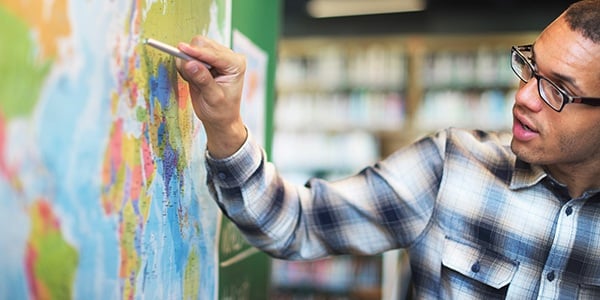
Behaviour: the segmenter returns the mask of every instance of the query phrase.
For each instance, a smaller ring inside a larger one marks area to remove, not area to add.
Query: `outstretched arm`
[[[429,222],[435,196],[432,186],[437,186],[441,158],[431,161],[439,153],[435,143],[427,140],[400,154],[378,164],[367,168],[357,175],[335,182],[313,179],[305,186],[295,186],[284,180],[267,160],[264,151],[248,134],[241,116],[240,107],[244,75],[246,64],[244,57],[204,37],[195,37],[190,44],[180,43],[179,49],[189,55],[212,66],[209,70],[202,62],[177,60],[178,71],[189,84],[192,104],[196,115],[203,123],[207,136],[207,146],[210,156],[206,158],[207,184],[210,192],[225,214],[235,223],[251,244],[277,257],[292,259],[312,259],[332,254],[350,253],[373,254],[399,246],[406,246],[416,239]],[[422,173],[433,174],[426,180],[420,180],[407,170],[413,170],[422,168]]]

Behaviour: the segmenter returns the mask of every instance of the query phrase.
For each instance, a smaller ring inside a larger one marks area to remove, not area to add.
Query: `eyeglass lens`
[[[554,87],[549,81],[544,78],[540,77],[538,85],[539,92],[543,99],[555,109],[559,109],[562,105],[563,100],[563,96],[561,92]]]
[[[538,91],[542,99],[551,107],[556,110],[560,110],[563,103],[563,96],[561,92],[550,82],[546,79],[540,76],[536,76],[538,81]],[[513,51],[512,55],[512,63],[511,67],[519,78],[526,83],[533,77],[535,73],[530,65],[523,56],[515,51]]]
[[[516,74],[522,81],[527,82],[533,77],[533,71],[530,66],[529,66],[525,60],[525,58],[520,55],[515,51],[513,51],[512,56],[512,69],[514,70]]]

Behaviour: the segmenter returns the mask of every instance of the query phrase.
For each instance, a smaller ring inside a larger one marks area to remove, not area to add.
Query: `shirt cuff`
[[[211,180],[217,186],[228,188],[238,187],[242,186],[259,167],[265,157],[264,151],[253,138],[249,132],[246,140],[239,149],[235,153],[228,157],[217,159],[213,158],[207,150],[205,151],[207,174],[209,182]]]

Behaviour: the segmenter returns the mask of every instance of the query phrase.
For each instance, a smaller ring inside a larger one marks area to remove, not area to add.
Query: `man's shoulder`
[[[488,161],[491,160],[514,160],[514,155],[510,148],[510,144],[512,136],[511,132],[499,131],[473,130],[452,127],[444,130],[445,140],[445,151],[447,155],[457,155],[469,157],[474,157]]]
[[[455,127],[449,127],[444,130],[449,138],[475,140],[483,142],[493,142],[505,144],[509,144],[512,137],[512,133],[510,131],[494,130],[468,129],[461,128]]]

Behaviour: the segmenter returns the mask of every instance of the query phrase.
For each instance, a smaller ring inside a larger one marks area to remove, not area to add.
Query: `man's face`
[[[522,83],[517,93],[513,110],[514,119],[512,149],[519,158],[527,162],[545,165],[565,165],[583,166],[591,162],[600,163],[600,108],[583,104],[567,104],[561,112],[557,112],[543,102],[538,92],[536,79],[532,78],[527,84]],[[596,44],[570,29],[562,16],[547,27],[534,44],[532,58],[537,73],[553,82],[573,96],[600,97],[600,45]]]

